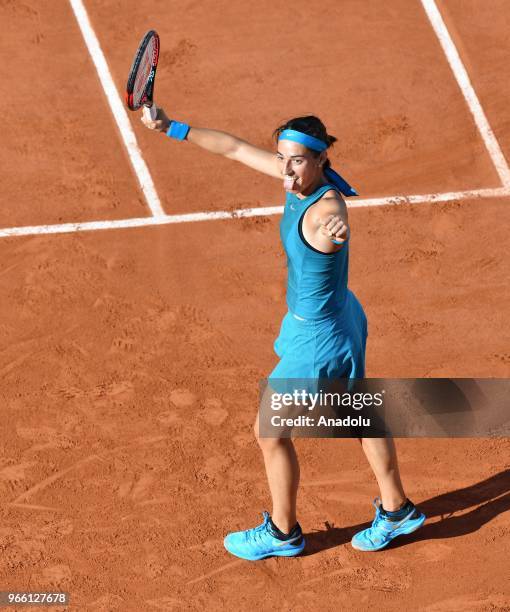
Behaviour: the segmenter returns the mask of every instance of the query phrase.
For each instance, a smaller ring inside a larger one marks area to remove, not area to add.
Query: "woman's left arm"
[[[333,253],[341,249],[349,238],[350,234],[348,223],[348,216],[346,204],[342,197],[336,191],[332,191],[325,194],[307,213],[303,221],[303,233],[306,240],[312,247],[324,253]]]

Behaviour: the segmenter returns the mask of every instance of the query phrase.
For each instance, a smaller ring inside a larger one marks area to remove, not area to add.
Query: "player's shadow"
[[[427,523],[415,533],[397,538],[389,545],[394,549],[412,542],[424,540],[453,538],[475,532],[498,515],[510,510],[510,468],[494,475],[487,479],[467,487],[439,495],[417,504],[429,520],[435,517],[440,517],[439,521]],[[342,528],[326,523],[326,530],[305,534],[307,545],[304,555],[309,555],[348,543],[356,532],[367,527],[372,523],[364,523]],[[473,506],[478,507],[459,516],[453,516],[454,513],[463,511]]]

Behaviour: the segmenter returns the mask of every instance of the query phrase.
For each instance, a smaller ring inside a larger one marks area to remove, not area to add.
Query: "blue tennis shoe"
[[[380,498],[374,499],[374,506],[376,510],[376,515],[371,527],[364,530],[354,535],[351,541],[352,546],[356,549],[362,551],[376,551],[384,548],[396,537],[403,534],[410,534],[422,526],[426,518],[409,500],[401,512],[389,514],[383,509]]]
[[[268,512],[263,513],[264,520],[262,524],[254,528],[248,530],[230,533],[224,538],[224,545],[227,551],[240,558],[252,561],[258,560],[273,556],[281,556],[290,557],[295,556],[302,552],[305,546],[305,542],[300,525],[296,524],[289,534],[285,536],[276,527],[272,522]]]

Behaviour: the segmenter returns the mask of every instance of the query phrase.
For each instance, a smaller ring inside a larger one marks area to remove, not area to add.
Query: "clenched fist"
[[[349,238],[349,229],[342,219],[339,215],[330,215],[321,220],[321,233],[329,238],[336,243],[343,244]]]

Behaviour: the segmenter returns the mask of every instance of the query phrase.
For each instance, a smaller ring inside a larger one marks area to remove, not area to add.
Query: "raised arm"
[[[206,128],[190,127],[186,140],[216,154],[220,154],[228,158],[239,162],[255,170],[276,178],[281,178],[275,154],[255,146],[237,137],[225,132]],[[143,116],[141,120],[147,128],[164,133],[166,133],[170,125],[171,121],[167,116],[162,108],[158,107],[156,120],[152,120]]]

